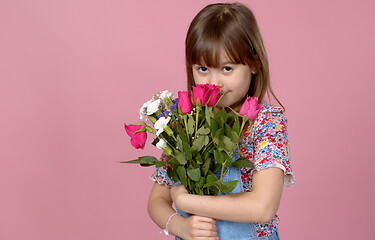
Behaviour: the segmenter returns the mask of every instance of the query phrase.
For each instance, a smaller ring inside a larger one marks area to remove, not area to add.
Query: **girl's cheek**
[[[206,82],[204,78],[199,77],[195,77],[194,79],[196,84],[205,84]]]

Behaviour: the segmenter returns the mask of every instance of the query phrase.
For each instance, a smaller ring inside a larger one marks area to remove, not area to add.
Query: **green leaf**
[[[205,182],[205,178],[204,177],[200,177],[199,181],[196,183],[196,187],[198,188],[202,188],[204,186]]]
[[[249,160],[245,158],[241,158],[239,159],[231,164],[233,165],[232,166],[236,167],[240,168],[238,167],[254,168],[253,163]]]
[[[197,126],[198,130],[205,122],[206,124],[206,119],[204,111],[200,111],[198,115],[198,128]]]
[[[232,123],[237,117],[235,113],[231,112],[229,113],[227,113],[227,121],[225,122],[229,123]]]
[[[183,142],[183,151],[185,155],[188,160],[192,160],[192,155],[190,147],[186,142]]]
[[[176,171],[179,178],[182,183],[185,187],[186,189],[187,187],[187,180],[186,171],[184,167],[183,166],[179,166]]]
[[[190,176],[188,177],[194,181],[197,181],[195,182],[199,181],[199,180],[201,176],[201,172],[199,168],[194,168],[196,169],[188,169],[187,171],[187,175]]]
[[[168,177],[174,181],[174,182],[178,182],[179,180],[178,176],[175,170],[168,166],[167,169],[167,173]]]
[[[170,164],[174,166],[177,166],[184,165],[182,164],[175,158],[170,158],[172,159],[168,160],[168,164]]]
[[[208,144],[209,140],[208,136],[204,135],[199,137],[198,137],[194,140],[193,145],[194,150],[199,151],[206,145]]]
[[[239,123],[239,119],[237,116],[233,125],[233,130],[237,133],[239,133],[240,127]]]
[[[211,133],[216,133],[216,132],[219,128],[219,124],[217,123],[215,119],[212,119],[210,127],[211,131]]]
[[[214,145],[210,145],[212,146],[208,149],[206,149],[206,150],[203,154],[203,159],[205,159],[209,158],[212,153],[213,155],[214,149]]]
[[[235,143],[239,142],[239,136],[235,130],[232,130],[231,137],[231,141]]]
[[[211,120],[214,116],[214,115],[212,111],[212,107],[208,107],[206,104],[205,109],[205,113],[206,121],[207,121],[210,126],[211,124]]]
[[[180,136],[179,135],[176,137],[177,141],[177,145],[179,148],[179,149],[183,148],[182,145],[183,147],[183,142]]]
[[[215,150],[214,153],[215,161],[216,159],[217,163],[221,164],[225,162],[229,158],[228,154],[224,151]]]
[[[168,163],[165,161],[157,161],[155,165],[155,166],[159,168],[160,167],[162,167],[166,165]]]
[[[229,168],[232,164],[232,160],[230,157],[230,160],[225,162],[226,167],[228,167]]]
[[[184,154],[181,152],[177,152],[175,155],[175,157],[179,163],[183,165],[187,163],[187,159],[186,159]]]
[[[204,146],[206,146],[209,142],[209,137],[207,136],[202,137],[204,138]]]
[[[203,186],[206,187],[215,186],[216,184],[215,182],[218,180],[216,176],[217,175],[207,175],[206,180],[206,184]]]
[[[217,163],[221,164],[225,161],[224,160],[221,155],[219,150],[215,150],[214,153],[214,157]]]
[[[215,163],[213,168],[212,171],[215,172],[219,170],[222,166],[223,165],[219,163]]]
[[[207,175],[211,162],[211,158],[207,158],[206,160],[205,158],[205,161],[202,167],[202,175],[205,176]]]
[[[195,190],[195,182],[193,181],[189,178],[187,179],[188,183],[189,189],[194,190]]]
[[[224,134],[224,130],[222,128],[218,130],[214,133],[213,141],[218,145],[219,145]]]
[[[215,120],[219,125],[219,127],[223,127],[224,123],[226,123],[227,119],[227,114],[224,108],[222,108],[219,112],[215,114],[214,118]]]
[[[147,167],[145,166],[150,166],[155,165],[157,161],[159,161],[158,159],[152,156],[145,156],[141,157],[137,158],[139,159],[127,161],[121,162],[119,163],[133,163],[140,164],[142,166]]]
[[[197,132],[197,134],[202,135],[206,135],[210,133],[210,129],[209,128],[201,127]]]
[[[226,182],[221,185],[221,192],[226,193],[230,193],[236,186],[238,181],[236,180],[234,181],[230,181]]]
[[[194,129],[195,125],[195,122],[192,116],[189,114],[188,117],[189,115],[188,123],[187,125],[189,134],[192,135],[194,134],[195,128]]]
[[[198,164],[202,164],[203,162],[203,161],[202,157],[200,153],[198,153],[196,157],[195,156],[196,161]]]
[[[222,142],[224,145],[227,153],[229,154],[233,151],[234,145],[234,144],[229,137],[225,136],[223,136],[222,141]]]
[[[230,137],[231,137],[232,133],[232,129],[233,128],[229,127],[229,125],[225,123],[224,126],[225,132],[225,136]]]
[[[183,129],[183,128],[180,124],[178,120],[176,118],[175,123],[176,123],[175,126],[177,128],[178,134],[181,138],[183,142],[185,142],[189,143],[189,139],[186,133],[185,129]]]

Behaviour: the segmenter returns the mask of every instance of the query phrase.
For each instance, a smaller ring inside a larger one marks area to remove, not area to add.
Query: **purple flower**
[[[164,111],[164,112],[158,115],[157,119],[160,119],[162,117],[168,117],[170,112],[168,111]]]
[[[179,100],[179,98],[177,98],[172,101],[174,104],[177,104]]]
[[[171,110],[176,110],[177,108],[177,104],[178,103],[174,104],[171,106]]]
[[[161,119],[159,118],[164,117],[164,113],[162,113],[158,115],[157,119]]]

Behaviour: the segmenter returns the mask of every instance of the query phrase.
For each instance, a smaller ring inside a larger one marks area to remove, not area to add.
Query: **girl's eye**
[[[230,67],[224,67],[223,70],[225,72],[231,72],[233,69]]]
[[[208,71],[209,70],[205,67],[198,67],[197,69],[199,72],[204,73]]]

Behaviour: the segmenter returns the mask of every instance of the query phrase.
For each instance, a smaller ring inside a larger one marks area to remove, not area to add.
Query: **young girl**
[[[233,240],[256,239],[278,239],[278,227],[279,219],[276,214],[281,197],[283,185],[291,186],[294,182],[294,176],[289,161],[289,149],[286,128],[286,120],[283,114],[284,107],[276,106],[268,106],[262,101],[266,92],[270,92],[280,105],[271,88],[269,78],[268,61],[257,23],[251,11],[242,4],[215,4],[209,5],[199,12],[190,25],[186,39],[186,64],[189,89],[196,84],[204,84],[208,83],[218,85],[225,95],[218,106],[220,108],[230,107],[238,112],[248,96],[257,97],[264,107],[259,113],[252,127],[247,127],[241,139],[233,160],[243,157],[248,159],[254,163],[254,169],[230,167],[223,181],[239,180],[236,188],[229,194],[220,194],[216,196],[202,196],[189,194],[183,185],[177,185],[168,178],[165,168],[157,168],[151,178],[155,181],[149,198],[148,207],[149,215],[158,226],[175,235],[177,239],[229,239]],[[173,202],[178,210],[178,214],[172,207]]]

